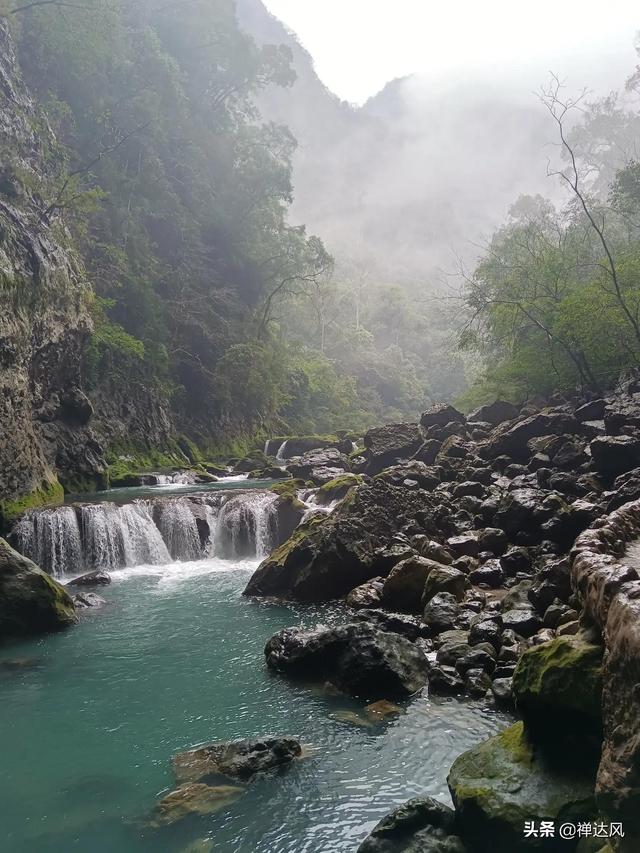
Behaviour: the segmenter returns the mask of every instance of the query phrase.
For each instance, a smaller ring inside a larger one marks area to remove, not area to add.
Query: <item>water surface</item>
[[[191,849],[238,853],[344,853],[355,850],[368,831],[389,809],[413,796],[428,793],[448,801],[445,777],[452,760],[462,751],[505,725],[506,718],[476,703],[418,698],[407,704],[401,716],[382,727],[364,728],[342,722],[331,715],[346,711],[361,712],[364,704],[291,684],[266,670],[262,652],[265,640],[277,629],[291,624],[344,619],[340,610],[267,605],[243,599],[240,593],[254,564],[215,560],[114,571],[112,585],[99,592],[109,601],[103,610],[84,612],[77,627],[65,633],[0,649],[0,730],[2,734],[2,773],[0,777],[0,850],[7,853],[174,853]],[[170,755],[199,743],[266,734],[295,734],[316,751],[283,773],[257,781],[226,811],[153,831],[142,824],[158,797],[173,788]]]

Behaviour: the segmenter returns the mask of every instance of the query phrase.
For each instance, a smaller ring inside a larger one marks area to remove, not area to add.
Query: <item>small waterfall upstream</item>
[[[99,569],[110,570],[141,565],[161,565],[176,561],[193,561],[215,557],[225,559],[264,558],[278,543],[278,496],[271,491],[234,491],[152,500],[140,499],[128,504],[103,503],[65,506],[28,512],[15,526],[10,537],[16,548],[53,576],[71,575]]]

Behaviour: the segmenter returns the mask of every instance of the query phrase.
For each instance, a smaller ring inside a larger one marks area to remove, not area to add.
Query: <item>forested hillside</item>
[[[137,404],[171,410],[179,430],[205,442],[214,435],[250,434],[280,416],[291,430],[309,430],[366,420],[371,414],[360,406],[350,377],[337,375],[330,361],[314,351],[286,343],[279,324],[282,301],[322,286],[333,264],[321,242],[285,218],[291,195],[291,158],[296,142],[285,127],[262,122],[252,100],[267,85],[288,86],[294,79],[287,48],[276,46],[259,47],[237,27],[234,3],[223,1],[180,4],[91,0],[80,8],[42,3],[9,16],[23,76],[56,140],[47,152],[47,173],[28,173],[12,164],[11,140],[7,140],[3,161],[5,183],[30,194],[40,226],[70,232],[93,291],[90,307],[94,328],[85,354],[83,384],[88,394],[103,401],[102,414],[128,419],[126,440],[143,439],[146,426],[135,421]]]
[[[196,0],[187,4],[162,0],[85,0],[77,4],[38,2],[17,6],[4,0],[0,5],[6,42],[0,147],[3,220],[19,250],[5,241],[5,303],[21,329],[5,320],[6,386],[15,398],[7,414],[7,435],[30,435],[18,475],[7,462],[6,492],[55,490],[58,476],[67,488],[95,486],[107,464],[122,455],[217,455],[254,446],[268,436],[357,431],[376,423],[411,419],[434,399],[480,400],[495,394],[519,400],[577,387],[597,394],[638,358],[637,270],[638,165],[632,160],[638,113],[612,98],[595,103],[579,121],[571,111],[564,124],[576,157],[576,172],[565,148],[566,176],[547,177],[545,146],[557,130],[551,115],[515,83],[488,86],[475,101],[456,80],[436,91],[418,78],[394,81],[360,110],[337,99],[319,81],[308,54],[258,0]],[[490,242],[483,241],[521,191],[529,193]],[[39,278],[47,282],[38,292],[19,287],[16,282]],[[451,275],[460,261],[468,271],[463,285]],[[59,252],[64,253],[64,288],[59,284]],[[18,101],[25,126],[13,122]]]

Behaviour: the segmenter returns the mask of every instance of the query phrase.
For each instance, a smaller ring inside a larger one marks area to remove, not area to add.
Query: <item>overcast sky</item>
[[[315,60],[317,72],[328,87],[343,99],[359,104],[378,92],[389,80],[418,71],[434,76],[465,75],[478,71],[500,72],[515,67],[526,67],[543,80],[548,70],[578,78],[574,84],[589,86],[594,63],[606,64],[614,64],[621,73],[634,69],[634,35],[640,28],[640,2],[634,0],[527,0],[263,0],[268,9],[294,31]]]

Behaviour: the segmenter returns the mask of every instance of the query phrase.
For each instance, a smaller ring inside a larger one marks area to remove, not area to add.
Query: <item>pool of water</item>
[[[448,800],[445,776],[457,754],[507,724],[507,718],[476,703],[418,697],[405,705],[402,715],[378,727],[360,727],[338,719],[345,712],[361,712],[364,704],[287,682],[266,670],[262,651],[266,639],[284,625],[343,619],[340,610],[275,606],[243,599],[240,594],[254,565],[210,560],[197,563],[127,569],[113,573],[114,583],[99,593],[109,601],[103,609],[84,612],[79,625],[68,632],[0,648],[0,849],[5,853],[188,853],[344,853],[355,850],[368,831],[389,809],[411,797],[427,793]],[[153,830],[144,824],[158,797],[174,787],[170,765],[171,754],[200,743],[267,734],[295,734],[314,751],[283,773],[256,781],[227,810]]]
[[[65,496],[65,503],[102,503],[106,501],[117,503],[128,503],[140,498],[155,498],[215,491],[226,491],[240,489],[263,489],[282,481],[266,479],[250,479],[240,475],[221,478],[216,483],[194,484],[186,484],[174,483],[162,485],[149,486],[119,487],[99,492],[75,494],[70,493]]]

